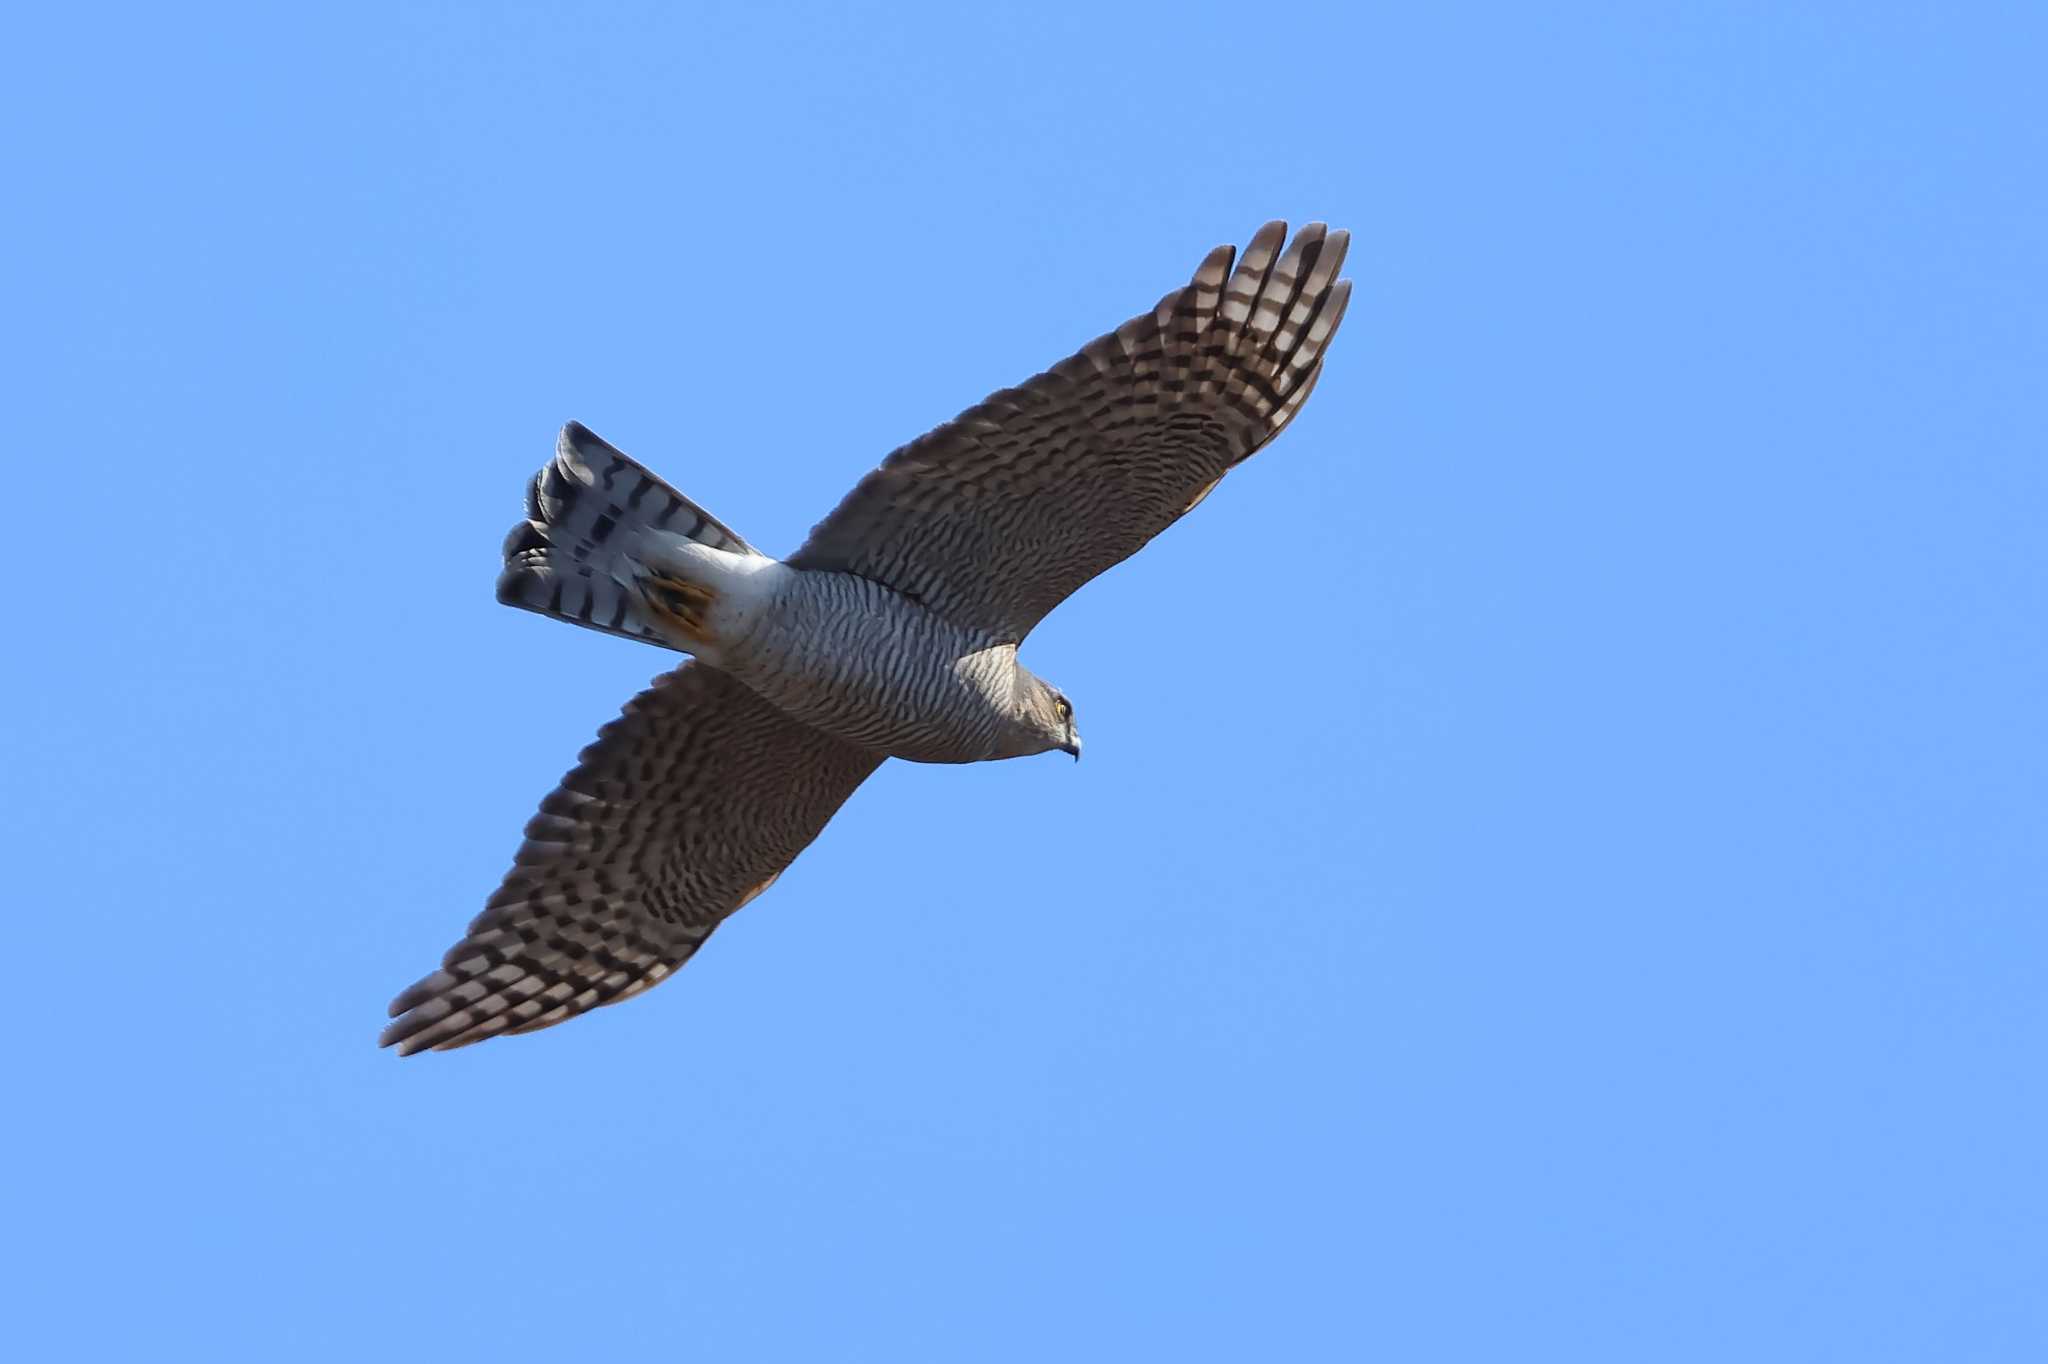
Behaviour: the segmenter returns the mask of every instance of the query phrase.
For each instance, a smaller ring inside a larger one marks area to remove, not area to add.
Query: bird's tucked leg
[[[710,624],[710,612],[719,597],[714,590],[700,583],[665,573],[653,572],[639,579],[639,586],[650,617],[657,625],[676,636],[676,642],[694,651],[699,647],[717,642]]]

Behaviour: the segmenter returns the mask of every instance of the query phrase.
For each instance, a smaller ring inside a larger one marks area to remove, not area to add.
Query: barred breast
[[[1016,650],[948,622],[898,592],[856,575],[818,571],[779,573],[776,593],[743,639],[730,641],[720,652],[718,665],[785,712],[843,740],[908,760],[939,763],[973,762],[991,757],[1013,697]]]

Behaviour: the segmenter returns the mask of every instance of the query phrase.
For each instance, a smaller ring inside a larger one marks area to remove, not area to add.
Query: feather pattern
[[[708,654],[659,679],[600,734],[531,820],[511,871],[440,967],[395,998],[381,1042],[406,1054],[541,1028],[643,991],[676,971],[726,918],[772,883],[889,753],[924,761],[971,761],[1060,747],[1079,756],[1071,705],[1017,663],[1016,644],[1066,596],[1158,535],[1289,423],[1312,389],[1351,290],[1339,277],[1348,236],[1311,223],[1291,240],[1281,222],[1263,226],[1243,250],[1213,250],[1186,286],[1038,377],[999,393],[889,456],[824,520],[786,566],[764,558],[727,526],[575,422],[529,489],[526,518],[507,539],[499,599],[581,625]],[[649,596],[697,632],[660,629]]]
[[[527,491],[526,518],[507,535],[496,593],[500,602],[598,630],[670,648],[675,644],[647,613],[638,582],[650,552],[658,556],[663,542],[690,542],[740,555],[759,556],[759,552],[724,523],[581,424],[571,421],[559,433],[556,456],[534,476]]]
[[[1349,234],[1309,223],[1285,246],[1286,224],[1274,221],[1259,229],[1234,267],[1228,246],[1210,253],[1188,285],[1036,378],[998,393],[887,457],[815,530],[789,562],[793,567],[852,573],[892,587],[968,628],[1014,644],[1044,616],[1086,581],[1134,553],[1204,497],[1223,475],[1285,428],[1308,394],[1349,299],[1350,282],[1337,280]]]
[[[403,1053],[463,1046],[497,1034],[530,1031],[641,992],[682,966],[722,921],[778,877],[881,761],[880,754],[840,742],[797,722],[715,670],[693,662],[659,679],[602,732],[529,823],[512,871],[438,969],[397,996],[380,1042]]]

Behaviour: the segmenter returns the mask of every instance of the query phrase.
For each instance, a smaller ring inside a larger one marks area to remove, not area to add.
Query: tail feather
[[[496,595],[501,602],[591,628],[672,648],[675,644],[649,619],[641,585],[648,576],[647,553],[665,540],[689,540],[733,553],[759,554],[731,528],[578,422],[569,422],[560,433],[555,457],[537,473],[526,493],[527,518],[507,535]]]

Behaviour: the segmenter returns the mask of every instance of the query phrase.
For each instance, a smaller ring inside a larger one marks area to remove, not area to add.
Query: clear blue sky
[[[16,651],[1,674],[14,998],[1,1296],[21,1358],[948,1360],[2048,1360],[2048,844],[2046,20],[2037,6],[1091,6],[136,8],[17,14],[10,30],[4,272]],[[1089,758],[880,772],[778,886],[655,993],[547,1033],[401,1063],[373,1046],[386,1000],[434,962],[499,880],[534,803],[666,655],[496,606],[496,549],[562,420],[583,419],[778,552],[891,447],[1122,321],[1269,216],[1350,227],[1355,300],[1303,419],[1188,520],[1050,618],[1025,658],[1077,698]]]

